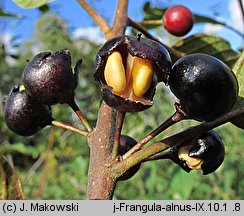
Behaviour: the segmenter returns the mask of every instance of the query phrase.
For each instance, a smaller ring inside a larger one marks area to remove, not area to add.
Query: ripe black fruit
[[[41,104],[37,101],[30,97],[24,89],[20,89],[20,85],[16,85],[11,91],[7,99],[4,109],[5,122],[10,129],[17,134],[24,136],[29,136],[34,134],[40,130],[47,125],[51,123],[52,119],[51,114],[51,110],[49,106]]]
[[[31,60],[26,67],[23,72],[23,83],[29,95],[38,100],[42,103],[49,105],[60,103],[67,103],[73,100],[74,96],[74,92],[77,85],[78,73],[78,66],[75,70],[75,75],[72,71],[71,64],[71,57],[70,53],[67,49],[63,49],[54,53],[46,52],[40,53]],[[80,61],[78,64],[82,63]]]
[[[237,80],[234,74],[228,66],[218,59],[212,56],[205,54],[197,54],[188,55],[181,58],[173,65],[169,80],[170,88],[174,95],[179,99],[183,109],[191,118],[202,121],[211,121],[231,110],[237,99],[238,93],[238,85]]]
[[[123,155],[124,154],[130,149],[138,142],[131,137],[126,135],[121,135],[120,139],[120,143],[118,153],[119,155]],[[140,168],[140,165],[142,164],[138,164],[131,168],[127,171],[121,176],[120,176],[118,180],[121,181],[126,180],[130,178],[135,175]]]
[[[189,172],[196,169],[202,169],[204,175],[214,172],[222,164],[225,155],[225,151],[223,143],[221,138],[216,131],[210,130],[198,138],[182,144],[174,148],[173,147],[171,158],[175,162],[181,166],[185,171]]]
[[[144,110],[152,106],[153,104],[153,98],[157,84],[162,81],[167,83],[171,67],[171,59],[167,50],[160,44],[152,40],[128,35],[124,35],[120,36],[117,36],[106,42],[98,52],[96,56],[94,78],[102,83],[102,97],[108,105],[122,112],[134,112]]]

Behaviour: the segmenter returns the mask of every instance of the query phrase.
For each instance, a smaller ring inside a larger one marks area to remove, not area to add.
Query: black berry
[[[65,49],[54,53],[46,52],[41,53],[37,55],[30,61],[26,67],[23,72],[23,83],[29,95],[38,100],[42,103],[49,105],[60,103],[68,103],[73,100],[74,96],[74,92],[77,85],[78,73],[78,69],[73,73],[71,66],[71,59],[70,52]],[[78,60],[78,64],[82,63]]]
[[[224,159],[225,153],[225,149],[221,138],[216,131],[211,130],[205,133],[201,136],[197,138],[182,144],[172,149],[171,159],[176,163],[180,165],[185,171],[189,172],[192,170],[202,169],[204,175],[214,172],[222,163]]]
[[[36,100],[35,100],[29,96],[23,86],[16,85],[11,91],[7,99],[4,109],[4,113],[5,121],[8,127],[14,132],[19,135],[25,136],[29,136],[36,133],[40,130],[47,125],[51,124],[52,119],[51,114],[51,110],[49,106],[41,104]]]
[[[178,98],[183,109],[191,118],[202,121],[211,121],[230,111],[237,99],[238,95],[238,85],[237,80],[234,74],[228,66],[218,59],[212,56],[205,54],[197,54],[188,55],[181,58],[173,65],[169,80],[170,88],[174,95]]]

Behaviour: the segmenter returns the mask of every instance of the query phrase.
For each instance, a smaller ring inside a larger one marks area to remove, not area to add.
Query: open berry
[[[98,52],[96,56],[94,78],[102,83],[102,97],[108,105],[122,112],[131,112],[140,111],[150,107],[153,103],[153,98],[157,83],[163,81],[167,84],[171,66],[171,59],[167,50],[160,44],[151,40],[133,36],[123,35],[114,38],[106,42]]]
[[[225,153],[224,145],[220,136],[214,131],[212,130],[205,133],[201,136],[199,138],[195,139],[176,147],[173,151],[172,157],[173,161],[181,166],[185,171],[189,172],[192,170],[196,170],[201,169],[204,175],[214,172],[222,163],[224,159]]]
[[[119,155],[123,155],[124,154],[130,149],[138,142],[131,137],[126,135],[121,135],[120,139],[120,143],[118,153]],[[126,180],[130,178],[135,175],[140,168],[140,165],[142,164],[138,164],[131,168],[127,171],[121,176],[120,176],[118,180],[121,181]]]
[[[41,104],[29,96],[23,86],[16,85],[11,91],[7,99],[6,103],[4,107],[4,113],[5,121],[7,125],[11,130],[17,134],[24,136],[29,136],[34,134],[40,130],[47,125],[51,124],[52,118],[51,110],[49,106]]]
[[[178,6],[174,6],[167,9],[163,16],[163,23],[166,30],[171,34],[175,36],[183,36],[187,34],[191,29],[193,25],[194,19],[193,21],[193,16],[190,10],[187,8],[181,5],[176,5]]]
[[[238,95],[238,85],[237,80],[234,74],[228,66],[218,59],[210,55],[197,53],[185,56],[181,58],[173,65],[169,80],[170,89],[173,93],[180,101],[182,108],[190,118],[202,121],[211,121],[230,111],[237,99]]]
[[[78,73],[78,69],[73,73],[71,66],[71,58],[70,53],[67,49],[63,49],[54,53],[48,52],[43,52],[38,54],[30,61],[26,67],[23,72],[23,83],[29,95],[42,103],[49,105],[60,103],[68,103],[73,100],[74,96],[74,92],[77,85]],[[78,61],[77,64],[81,64],[81,61]]]

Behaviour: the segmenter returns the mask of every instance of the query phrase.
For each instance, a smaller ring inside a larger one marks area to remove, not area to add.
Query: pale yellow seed
[[[179,149],[178,155],[179,159],[180,159],[186,162],[186,163],[190,169],[196,170],[201,169],[201,164],[202,166],[203,160],[199,158],[188,157],[190,156],[188,154],[191,147],[190,145],[187,146],[185,146]]]
[[[133,64],[132,73],[133,85],[132,85],[134,93],[135,96],[140,97],[147,92],[148,88],[149,88],[153,78],[153,66],[151,61],[147,59],[143,59],[141,58],[135,57]]]
[[[23,91],[24,90],[25,90],[24,84],[23,86],[22,84],[19,88],[19,92]]]
[[[117,51],[115,51],[108,57],[104,72],[105,80],[108,86],[110,86],[114,89],[112,91],[117,94],[121,94],[125,90],[126,84],[126,80],[125,71],[123,63],[121,54]]]

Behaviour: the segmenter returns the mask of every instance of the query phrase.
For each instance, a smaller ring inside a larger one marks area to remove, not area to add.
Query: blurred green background
[[[87,174],[89,159],[89,150],[84,137],[56,128],[52,132],[51,127],[47,127],[33,137],[20,137],[13,133],[6,127],[3,116],[3,104],[0,104],[0,154],[4,154],[14,165],[23,183],[24,191],[28,199],[85,199],[86,194]],[[223,165],[215,172],[206,176],[197,171],[188,174],[181,170],[178,166],[167,160],[148,162],[143,164],[138,173],[131,179],[123,182],[119,182],[116,189],[114,199],[244,199],[244,150],[244,131],[228,123],[216,129],[223,139],[226,149],[226,155]],[[100,85],[93,80],[93,64],[96,53],[100,46],[83,39],[75,39],[70,35],[68,24],[57,14],[45,13],[37,19],[33,34],[33,38],[20,44],[13,38],[12,42],[17,51],[14,56],[6,51],[4,44],[0,44],[0,98],[2,102],[13,86],[21,82],[21,75],[28,59],[32,59],[35,54],[40,51],[56,51],[63,48],[68,48],[72,54],[73,66],[78,58],[82,58],[83,62],[79,76],[79,85],[76,91],[76,102],[94,127],[100,102],[99,97]],[[123,133],[131,136],[138,141],[173,114],[175,98],[171,95],[168,88],[161,84],[157,88],[153,107],[143,112],[126,115]],[[66,122],[76,126],[83,127],[67,105],[54,105],[53,110],[53,117],[58,120]],[[183,121],[170,128],[158,136],[154,141],[182,130],[197,123],[193,121]]]

